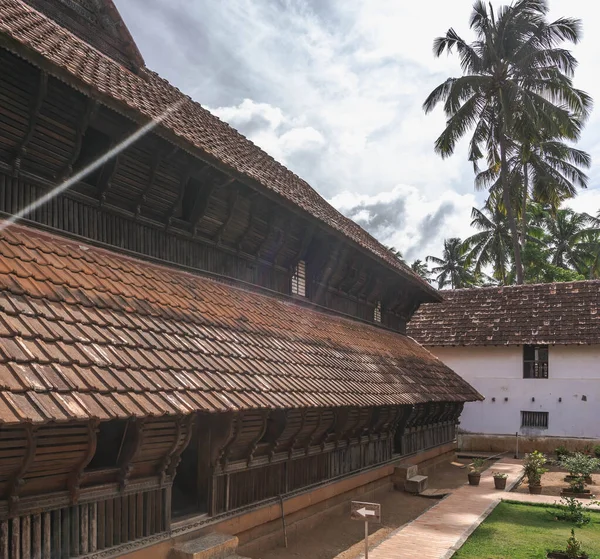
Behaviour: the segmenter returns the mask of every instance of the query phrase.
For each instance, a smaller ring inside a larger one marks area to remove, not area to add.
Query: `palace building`
[[[464,403],[482,399],[478,392],[406,334],[406,325],[421,304],[440,302],[443,297],[359,226],[336,211],[306,183],[229,126],[144,66],[144,60],[111,0],[0,0],[0,559],[111,557],[144,552],[139,557],[166,558],[174,544],[215,530],[238,535],[242,544],[282,526],[279,517],[389,477],[391,465],[407,459],[415,463],[454,449],[456,428]],[[17,220],[20,213],[59,185],[66,186]]]

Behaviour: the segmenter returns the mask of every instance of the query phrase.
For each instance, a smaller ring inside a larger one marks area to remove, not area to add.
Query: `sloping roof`
[[[248,179],[277,194],[366,250],[416,285],[433,300],[441,300],[440,294],[361,227],[337,211],[306,182],[290,171],[242,135],[198,104],[185,96],[176,88],[153,72],[144,69],[140,75],[136,75],[26,4],[21,0],[0,0],[0,44],[23,55],[23,46],[29,55],[33,53],[40,55],[52,65],[51,69],[57,76],[86,93],[96,96],[114,109],[132,109],[139,118],[158,119],[183,100],[187,101],[163,119],[161,126],[211,158],[215,159],[243,180]]]
[[[83,40],[117,61],[133,69],[138,69],[144,66],[144,60],[118,10],[112,0],[23,0],[34,8],[59,22],[62,26],[67,28]]]
[[[463,289],[443,292],[444,302],[440,304],[423,304],[408,325],[408,334],[425,346],[555,344],[600,344],[600,281],[581,281],[577,282],[513,286],[490,288]]]
[[[102,418],[226,410],[328,406],[370,406],[440,401],[469,401],[480,397],[472,387],[411,338],[378,327],[301,306],[290,299],[241,288],[187,272],[147,262],[21,226],[11,226],[0,233],[0,422],[65,420],[90,417]]]

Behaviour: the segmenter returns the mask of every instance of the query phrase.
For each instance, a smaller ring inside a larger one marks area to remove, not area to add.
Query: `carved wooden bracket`
[[[14,475],[8,485],[7,496],[8,506],[10,515],[16,515],[18,511],[19,496],[20,490],[25,482],[24,478],[34,460],[37,446],[37,427],[27,423],[24,428],[27,444],[23,460],[19,469]]]
[[[99,105],[96,100],[89,98],[86,104],[86,108],[82,118],[79,119],[76,132],[75,145],[74,150],[65,166],[59,174],[58,177],[59,180],[64,180],[71,176],[73,172],[73,166],[77,160],[81,152],[82,144],[90,122],[98,110]]]
[[[244,411],[239,411],[237,417],[234,422],[235,427],[231,436],[221,451],[220,460],[222,466],[224,469],[227,465],[231,452],[233,446],[239,437],[241,433],[244,416]]]
[[[223,223],[219,228],[215,234],[213,238],[218,246],[221,244],[223,235],[225,234],[228,228],[233,220],[237,206],[240,196],[240,188],[234,188],[231,192],[228,201],[228,213],[227,217]]]
[[[318,418],[316,424],[314,428],[307,439],[305,446],[305,454],[308,455],[310,447],[313,443],[316,432],[318,431],[322,424],[323,413],[323,409],[319,407],[318,414]]]
[[[175,475],[177,467],[180,462],[182,454],[188,446],[193,435],[194,427],[196,418],[196,414],[190,414],[178,420],[178,426],[177,431],[178,435],[177,440],[179,440],[182,429],[186,432],[183,441],[176,447],[174,452],[168,457],[168,462],[165,467],[166,477],[163,477],[161,472],[161,483],[164,483],[167,479],[172,480]]]
[[[285,411],[281,410],[273,410],[270,415],[272,427],[272,431],[270,434],[270,441],[271,441],[267,450],[269,461],[271,461],[274,455],[276,450],[281,442],[281,439],[287,424],[287,415]]]
[[[120,160],[121,154],[119,153],[104,165],[98,185],[98,195],[100,207],[102,208],[106,201],[108,193],[112,185],[112,181],[117,171]],[[111,150],[120,142],[114,141],[111,145]]]
[[[183,200],[187,185],[191,177],[192,169],[193,171],[192,164],[188,164],[181,177],[178,189],[178,193],[177,197],[166,216],[165,221],[165,231],[168,231],[172,225],[173,221],[177,214],[181,212]]]
[[[31,107],[27,131],[21,140],[16,150],[15,157],[13,161],[13,173],[15,177],[19,174],[22,159],[27,151],[27,147],[33,136],[40,113],[42,104],[47,92],[48,74],[44,71],[40,72],[37,94],[34,99]]]
[[[256,222],[257,215],[258,199],[258,192],[253,192],[250,196],[250,201],[249,216],[248,223],[242,234],[239,237],[236,242],[236,251],[240,254],[244,241],[249,233],[253,228]]]
[[[290,445],[288,453],[290,460],[293,455],[293,451],[299,436],[303,429],[306,421],[307,413],[307,409],[305,407],[301,411],[301,418],[300,425],[293,435],[290,440]]]
[[[143,445],[144,436],[145,418],[138,418],[134,419],[130,419],[124,436],[126,442],[127,432],[129,429],[133,429],[132,443],[130,447],[125,450],[127,454],[123,460],[120,468],[119,483],[122,491],[128,484],[133,468],[133,463],[140,452]]]
[[[295,269],[299,261],[306,259],[306,255],[309,247],[316,233],[317,229],[317,225],[313,222],[308,226],[307,232],[303,236],[302,241],[299,248],[297,252],[288,263],[288,267],[291,269]]]
[[[274,207],[270,204],[268,211],[268,215],[267,219],[268,223],[267,232],[256,251],[255,258],[257,260],[259,259],[261,254],[266,247],[273,233],[275,226],[275,212]]]
[[[80,462],[70,475],[68,483],[68,487],[72,504],[76,504],[78,501],[80,493],[80,484],[85,469],[92,459],[96,451],[97,443],[97,433],[99,422],[98,420],[92,420],[87,424],[88,440],[88,447],[86,453]]]
[[[262,424],[262,428],[252,440],[249,446],[247,462],[247,466],[251,465],[253,458],[259,442],[264,436],[268,426],[268,421],[269,413],[268,409],[261,412]]]
[[[163,153],[157,153],[153,159],[151,166],[150,175],[146,187],[141,194],[137,200],[135,204],[135,209],[134,218],[137,222],[142,212],[142,208],[146,200],[149,193],[154,186],[156,179],[158,170],[163,160]]]
[[[214,184],[206,185],[199,194],[191,214],[191,231],[194,238],[197,234],[197,229],[201,221],[204,217],[208,208],[211,196],[215,190],[227,187],[236,180],[232,178],[228,178],[223,182],[219,184]]]

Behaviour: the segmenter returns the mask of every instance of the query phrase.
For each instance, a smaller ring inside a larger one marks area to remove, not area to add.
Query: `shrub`
[[[594,454],[597,458],[600,458],[600,445],[596,445],[593,450]]]
[[[557,503],[558,508],[558,512],[554,511],[549,511],[550,514],[560,521],[572,522],[579,527],[581,527],[587,524],[591,521],[591,515],[584,508],[581,502],[574,497],[562,497],[560,503]]]
[[[544,454],[538,451],[535,451],[527,455],[526,453],[524,465],[524,473],[528,480],[529,485],[534,486],[540,485],[542,475],[548,471],[548,470],[543,467],[546,464],[547,460]]]
[[[571,453],[563,444],[555,449],[556,456],[558,461],[561,461],[563,457],[569,456]]]
[[[583,555],[581,542],[575,537],[574,529],[571,529],[571,535],[567,542],[566,554],[569,559],[577,559]]]
[[[570,483],[574,492],[581,492],[585,489],[586,483],[586,479],[595,471],[600,467],[600,459],[589,456],[578,452],[571,456],[565,457],[561,460],[561,466],[565,468],[571,477]]]

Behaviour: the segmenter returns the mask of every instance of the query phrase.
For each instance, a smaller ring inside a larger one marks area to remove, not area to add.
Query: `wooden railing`
[[[312,455],[299,457],[288,460],[239,471],[221,472],[214,477],[211,514],[217,514],[232,510],[307,487],[381,463],[391,459],[393,442],[391,437],[382,438],[362,442]]]
[[[408,428],[402,434],[400,449],[397,449],[401,455],[408,455],[437,446],[442,445],[454,441],[456,436],[456,424],[454,420],[440,423]]]
[[[170,521],[170,502],[167,502],[169,489],[155,489],[147,491],[122,495],[93,502],[84,503],[52,510],[22,515],[0,521],[0,559],[69,559],[74,558],[149,536],[169,529]]]

